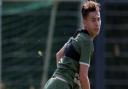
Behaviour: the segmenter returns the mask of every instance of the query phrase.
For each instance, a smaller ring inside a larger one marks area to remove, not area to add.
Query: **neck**
[[[97,35],[90,34],[91,38],[94,40],[96,36]]]
[[[88,31],[88,29],[83,29],[87,31],[92,40],[97,36]]]

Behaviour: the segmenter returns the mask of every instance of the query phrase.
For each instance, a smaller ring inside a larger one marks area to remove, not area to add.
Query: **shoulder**
[[[78,42],[82,44],[86,44],[90,45],[93,44],[93,41],[89,35],[84,33],[79,33],[76,37],[75,39],[79,41]]]

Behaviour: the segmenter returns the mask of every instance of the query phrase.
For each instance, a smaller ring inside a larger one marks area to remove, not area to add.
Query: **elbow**
[[[56,55],[56,59],[60,58],[59,57],[59,53],[57,51]]]
[[[80,76],[80,82],[82,85],[86,83],[87,85],[89,82],[89,80],[88,75],[84,75],[86,76]]]
[[[58,61],[61,57],[62,59],[62,56],[60,52],[57,52],[56,54],[56,58]]]
[[[81,72],[80,73],[80,80],[87,80],[88,78],[88,72],[83,71]]]
[[[80,75],[80,80],[84,80],[88,78],[88,75],[84,74],[86,75]]]

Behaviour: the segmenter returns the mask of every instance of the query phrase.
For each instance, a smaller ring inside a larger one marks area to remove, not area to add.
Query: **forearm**
[[[81,87],[83,89],[90,89],[90,82],[88,76],[87,77],[80,79]]]
[[[72,37],[68,40],[68,42],[64,44],[64,46],[60,49],[56,55],[56,59],[57,65],[58,63],[63,56],[64,58],[64,50],[67,44],[71,41]]]
[[[58,63],[63,56],[62,54],[60,55],[56,55],[56,63]]]
[[[64,55],[64,50],[66,46],[66,43],[58,52],[56,55],[56,59],[57,65],[60,60]]]

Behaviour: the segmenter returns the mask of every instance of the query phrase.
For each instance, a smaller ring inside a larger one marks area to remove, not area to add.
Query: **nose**
[[[96,20],[96,24],[95,22],[96,27],[99,27],[101,23],[101,21],[100,20]]]
[[[95,23],[96,28],[97,27],[99,26],[99,22],[97,20]]]

